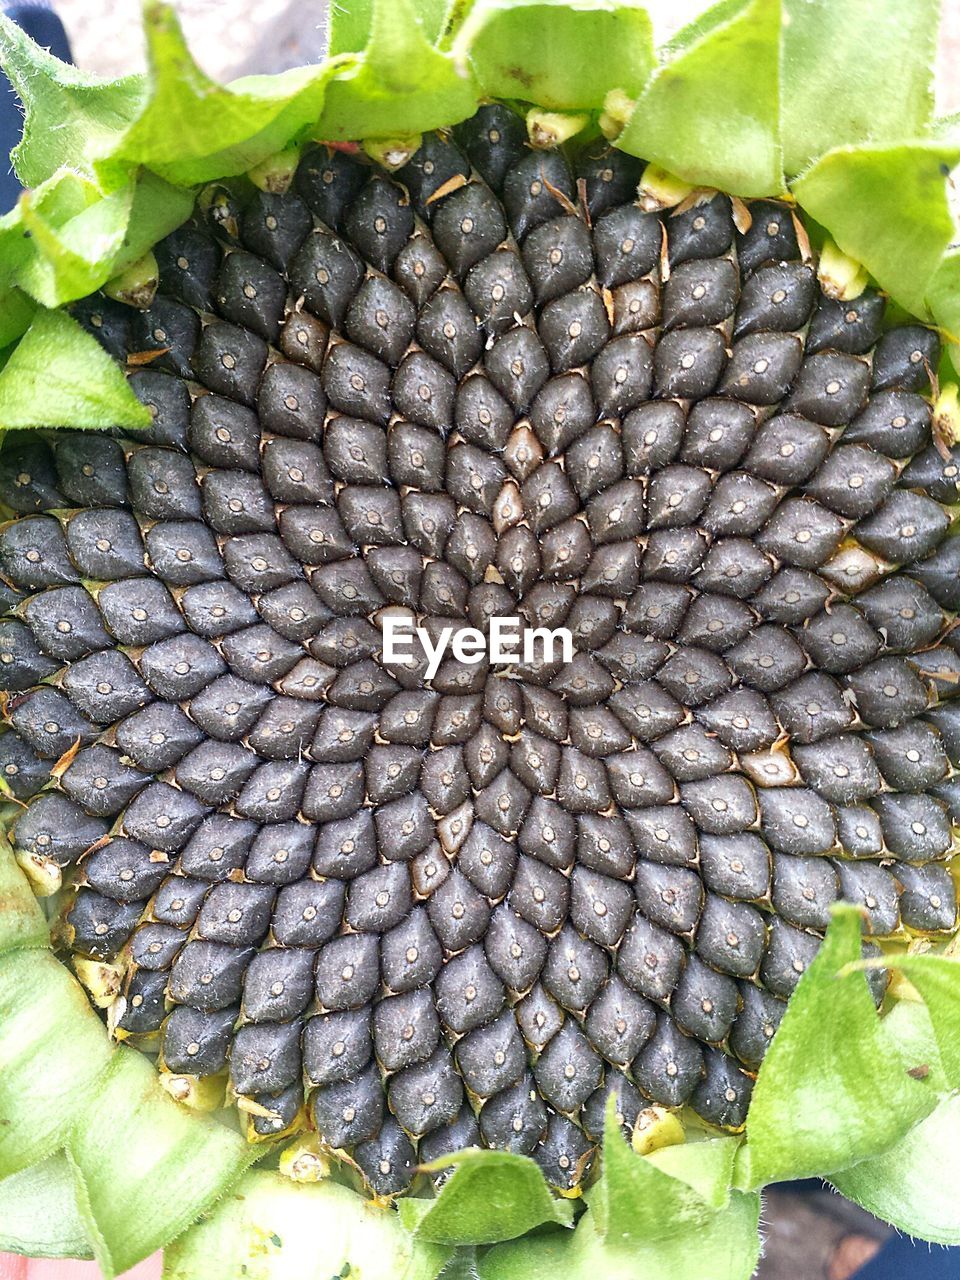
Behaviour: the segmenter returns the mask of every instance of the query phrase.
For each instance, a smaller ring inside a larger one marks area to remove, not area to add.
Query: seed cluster
[[[110,1022],[176,1074],[229,1076],[234,1093],[257,1104],[252,1130],[265,1138],[308,1123],[384,1196],[407,1186],[416,1163],[476,1142],[534,1155],[554,1185],[572,1187],[588,1167],[611,1091],[627,1127],[648,1103],[689,1104],[711,1125],[742,1126],[756,1069],[840,897],[862,906],[866,936],[952,931],[957,901],[948,866],[958,812],[960,652],[951,623],[960,602],[960,541],[946,537],[960,457],[933,442],[927,387],[937,338],[916,325],[882,331],[884,299],[872,291],[847,304],[822,295],[786,205],[753,201],[749,228],[718,193],[658,215],[636,203],[637,161],[597,144],[574,157],[528,149],[519,117],[492,105],[449,137],[432,135],[398,175],[324,146],[306,154],[289,194],[207,192],[195,220],[160,244],[161,293],[142,314],[95,297],[76,314],[119,360],[136,353],[129,381],[155,419],[147,433],[10,435],[0,460],[0,496],[15,515],[0,531],[7,618],[0,623],[6,730],[0,738],[0,778],[25,808],[14,829],[20,854],[73,869],[63,935],[76,955],[120,962],[126,976]],[[573,633],[574,658],[498,667],[446,658],[430,681],[423,653],[396,665],[381,660],[383,611],[405,611],[431,634],[504,616]]]

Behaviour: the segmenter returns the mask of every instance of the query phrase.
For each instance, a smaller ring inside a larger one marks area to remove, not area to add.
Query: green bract
[[[118,367],[62,308],[113,281],[190,215],[200,185],[250,172],[311,140],[382,147],[469,118],[483,100],[504,99],[521,111],[570,113],[578,130],[615,132],[614,144],[694,187],[718,188],[736,197],[787,197],[906,311],[940,328],[959,371],[960,268],[946,180],[960,157],[960,125],[934,116],[930,74],[939,14],[934,0],[724,0],[657,51],[646,7],[623,0],[344,0],[334,6],[329,58],[322,65],[217,86],[193,62],[172,9],[151,0],[145,10],[149,73],[108,82],[62,65],[0,17],[0,61],[25,102],[25,134],[12,159],[28,190],[0,225],[0,431],[48,426],[137,429],[149,420]],[[299,1184],[275,1171],[276,1152],[249,1144],[218,1118],[182,1108],[165,1093],[146,1058],[111,1041],[79,984],[49,949],[47,922],[8,844],[0,843],[0,1247],[42,1256],[93,1256],[110,1276],[164,1246],[168,1279],[278,1278],[481,1276],[482,1280],[594,1279],[747,1280],[757,1260],[760,1189],[769,1182],[818,1174],[895,1226],[933,1241],[960,1243],[960,1203],[955,1194],[960,1144],[960,964],[953,945],[884,960],[899,973],[898,994],[877,1013],[864,976],[858,912],[839,907],[818,957],[801,980],[757,1080],[745,1132],[733,1138],[691,1127],[685,1142],[639,1156],[626,1145],[610,1113],[602,1172],[582,1199],[560,1200],[528,1157],[475,1149],[454,1156],[438,1192],[404,1200],[399,1211],[366,1201],[340,1175]]]

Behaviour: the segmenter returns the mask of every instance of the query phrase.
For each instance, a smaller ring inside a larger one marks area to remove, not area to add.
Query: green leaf
[[[17,864],[10,844],[6,837],[0,836],[0,953],[27,948],[44,948],[49,946],[49,933],[46,920],[29,883]]]
[[[36,304],[19,289],[12,287],[0,293],[0,350],[21,336],[29,326],[36,311]]]
[[[195,200],[193,193],[176,188],[149,171],[141,170],[134,186],[129,224],[125,236],[110,265],[110,276],[120,273],[124,268],[140,259],[162,239],[188,219],[193,211]]]
[[[616,144],[627,152],[655,162],[689,182],[749,197],[782,193],[784,184],[778,135],[780,0],[744,0],[738,5],[724,4],[718,21],[703,19],[688,41],[677,42],[675,55],[653,75]]]
[[[715,1209],[723,1208],[728,1203],[732,1184],[735,1158],[742,1141],[741,1137],[725,1136],[701,1141],[689,1141],[661,1148],[649,1154],[645,1159],[660,1171],[689,1185],[706,1204]]]
[[[65,167],[36,189],[24,193],[17,206],[23,230],[29,237],[32,253],[16,273],[16,282],[45,307],[55,308],[66,300],[84,296],[92,290],[88,282],[96,277],[98,269],[107,267],[122,238],[129,221],[133,189],[129,181],[104,199],[97,183]]]
[[[487,1250],[476,1264],[480,1280],[750,1280],[760,1254],[759,1223],[760,1195],[733,1192],[727,1209],[707,1216],[694,1230],[665,1238],[633,1240],[620,1246],[599,1236],[594,1212],[588,1211],[573,1233],[539,1233]]]
[[[892,957],[889,966],[903,972],[922,997],[931,1022],[947,1083],[951,1089],[960,1089],[960,959],[930,953]]]
[[[61,171],[38,189],[24,194],[18,206],[24,228],[29,232],[34,254],[16,273],[16,282],[44,307],[52,308],[89,295],[190,216],[194,201],[192,193],[173,187],[149,172],[104,195],[94,185],[68,170]]]
[[[573,1216],[570,1202],[553,1196],[540,1169],[532,1159],[509,1152],[469,1149],[444,1159],[430,1168],[456,1166],[434,1201],[406,1200],[400,1204],[401,1218],[412,1233],[423,1240],[454,1245],[494,1243],[514,1238],[546,1222],[569,1226]]]
[[[330,6],[328,56],[349,52],[363,52],[370,37],[375,0],[339,0]],[[448,8],[447,0],[416,0],[416,16],[424,34],[431,43],[436,43],[443,32]]]
[[[345,140],[414,134],[461,121],[475,112],[478,92],[470,74],[457,66],[451,56],[434,49],[409,0],[374,0],[369,41],[361,61],[331,81],[314,136],[330,140]]]
[[[25,228],[23,222],[23,203],[25,198],[22,194],[15,207],[0,217],[0,285],[6,290],[12,289],[16,283],[18,274],[36,255],[37,251],[29,232]]]
[[[434,1280],[451,1254],[449,1249],[413,1240],[402,1227],[398,1214],[364,1199],[346,1187],[330,1181],[311,1184],[295,1183],[273,1172],[257,1171],[246,1174],[233,1193],[220,1202],[201,1222],[165,1249],[163,1280],[275,1280],[323,1280],[350,1275],[362,1280]]]
[[[0,1250],[33,1257],[54,1258],[93,1256],[85,1225],[77,1204],[76,1191],[72,1169],[64,1156],[56,1155],[0,1181]]]
[[[959,148],[940,143],[920,141],[889,146],[871,145],[841,147],[828,152],[793,184],[793,192],[805,210],[827,228],[842,251],[865,266],[880,286],[915,315],[924,315],[926,294],[954,231],[947,195],[946,175],[960,157]]]
[[[912,1236],[946,1245],[960,1245],[960,1196],[956,1193],[960,1182],[960,1097],[954,1096],[943,1101],[892,1148],[880,1156],[862,1162],[832,1177],[831,1181],[840,1192],[878,1217]]]
[[[934,1092],[941,1097],[950,1091],[942,1063],[932,1020],[925,1004],[920,1000],[898,999],[883,1017],[884,1030],[901,1049],[905,1060],[914,1068],[927,1068],[929,1073],[927,1077]]]
[[[944,340],[948,347],[956,374],[960,377],[960,248],[951,248],[945,252],[933,275],[927,290],[927,301],[934,319],[942,331]]]
[[[470,63],[485,96],[520,99],[556,110],[600,109],[608,92],[618,88],[635,98],[646,85],[655,63],[650,16],[635,0],[583,0],[572,6],[565,0],[521,0],[513,3],[502,0],[478,0],[452,45],[456,57]]]
[[[939,23],[940,0],[872,0],[867,9],[860,0],[831,0],[827,3],[813,3],[809,0],[784,0],[782,83],[780,117],[785,169],[792,176],[802,172],[816,158],[832,148],[851,143],[901,141],[922,136],[933,112],[933,67]]]
[[[149,0],[145,10],[145,28],[150,69],[149,96],[142,114],[103,156],[97,172],[111,174],[117,163],[144,165],[174,184],[186,186],[242,173],[281,150],[313,126],[320,113],[328,81],[345,63],[331,60],[318,67],[297,68],[272,77],[246,77],[225,88],[207,78],[192,59],[173,10],[168,5]]]
[[[39,186],[64,165],[92,176],[94,157],[109,149],[142,109],[145,90],[144,78],[138,74],[111,81],[90,75],[61,62],[31,40],[18,25],[5,16],[0,16],[0,63],[23,101],[26,117],[22,140],[12,154],[15,171],[25,186]]]
[[[646,1243],[687,1233],[712,1213],[709,1204],[687,1179],[682,1180],[659,1168],[649,1159],[638,1155],[628,1146],[621,1134],[612,1099],[608,1104],[605,1122],[601,1179],[590,1194],[591,1209],[595,1216],[597,1233],[604,1241],[625,1249],[642,1247]],[[685,1163],[688,1174],[694,1155]]]
[[[92,1009],[81,987],[49,951],[20,951],[0,956],[0,1117],[0,1177],[19,1171],[61,1149],[73,1119],[82,1112],[98,1078],[103,1074],[114,1053],[102,1024]]]
[[[134,1049],[120,1048],[76,1118],[66,1149],[76,1174],[78,1200],[100,1267],[109,1274],[123,1272],[182,1232],[229,1189],[262,1150],[207,1115],[180,1107],[161,1087],[154,1063]],[[118,1119],[122,1124],[122,1141],[104,1142],[104,1136],[116,1130]]]
[[[345,53],[361,53],[369,40],[374,0],[335,0],[329,7],[328,55],[333,56]]]
[[[441,1272],[439,1280],[477,1280],[477,1248],[470,1246],[466,1246],[456,1250]]]
[[[907,1072],[914,1065],[878,1015],[862,972],[840,976],[840,969],[861,957],[861,917],[855,907],[837,907],[822,947],[798,985],[759,1073],[747,1119],[748,1144],[742,1151],[748,1183],[755,1187],[773,1181],[832,1173],[891,1147],[937,1104],[932,1080],[914,1080]]]
[[[955,1190],[960,1172],[960,1163],[955,1154],[960,1138],[960,1114],[945,1098],[949,1091],[927,1005],[919,1001],[901,998],[884,1018],[885,1027],[911,1063],[929,1072],[928,1082],[941,1100],[935,1109],[888,1151],[833,1174],[830,1180],[843,1194],[903,1230],[923,1238],[944,1243],[960,1243],[960,1217]]]
[[[82,428],[140,428],[150,425],[150,415],[132,393],[120,367],[79,324],[62,312],[40,310],[0,373],[0,429],[58,426]]]
[[[658,46],[657,52],[660,62],[667,62],[700,41],[706,36],[738,15],[743,8],[744,0],[719,0],[695,16],[677,31],[665,42]]]
[[[417,16],[426,37],[439,47],[446,48],[449,40],[456,28],[461,16],[460,9],[468,9],[473,0],[417,0],[416,7]]]

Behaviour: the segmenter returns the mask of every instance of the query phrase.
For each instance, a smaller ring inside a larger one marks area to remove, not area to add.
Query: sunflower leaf
[[[31,40],[18,24],[0,14],[0,63],[23,102],[26,115],[23,136],[12,154],[15,173],[26,186],[38,186],[64,165],[92,176],[95,157],[110,147],[139,114],[145,98],[145,79],[140,74],[113,80],[92,76],[62,62]]]
[[[32,427],[64,426],[105,429],[111,427],[142,428],[150,425],[150,414],[132,393],[120,367],[79,324],[61,311],[39,310],[0,374],[0,428],[7,430]]]
[[[837,147],[820,158],[793,185],[793,192],[806,211],[827,228],[843,252],[862,264],[883,288],[913,314],[924,316],[927,293],[955,230],[947,196],[946,176],[960,158],[960,147],[933,142],[917,141],[891,145],[870,144]]]
[[[339,0],[329,5],[329,21],[327,51],[330,57],[345,53],[362,53],[370,37],[374,0]]]
[[[660,1171],[687,1184],[713,1209],[725,1208],[730,1199],[735,1157],[742,1141],[739,1137],[725,1136],[700,1141],[689,1141],[663,1147],[650,1153],[645,1159]]]
[[[11,287],[0,292],[0,351],[22,336],[28,328],[36,312],[36,303],[18,288]]]
[[[853,906],[837,907],[822,947],[798,985],[759,1073],[747,1119],[748,1142],[739,1162],[743,1176],[755,1187],[774,1181],[834,1172],[889,1148],[936,1106],[938,1099],[932,1079],[915,1079],[910,1070],[915,1066],[878,1015],[862,972],[840,972],[861,957],[861,915]],[[882,1109],[875,1106],[878,1097],[885,1099]]]
[[[76,1116],[65,1148],[76,1174],[78,1200],[98,1262],[106,1273],[121,1273],[188,1228],[206,1208],[222,1196],[262,1152],[213,1118],[181,1107],[161,1088],[154,1064],[136,1050],[120,1047]],[[103,1138],[119,1116],[123,1116],[123,1142],[105,1144]]]
[[[583,0],[574,7],[561,0],[522,0],[518,3],[506,3],[502,0],[480,0],[472,8],[452,47],[456,58],[471,65],[485,96],[522,99],[549,109],[566,110],[601,108],[608,92],[618,88],[635,98],[646,85],[655,63],[651,21],[645,9],[634,3],[611,0]]]
[[[172,7],[150,0],[143,11],[149,63],[149,93],[142,113],[102,156],[97,170],[102,176],[111,174],[116,165],[144,165],[173,184],[186,186],[243,173],[307,133],[320,114],[329,80],[351,59],[329,60],[319,67],[300,67],[274,76],[247,77],[224,87],[209,79],[193,61]]]
[[[477,91],[471,75],[456,65],[452,57],[434,47],[410,0],[374,0],[370,18],[369,39],[361,60],[330,82],[315,136],[329,140],[346,140],[414,134],[429,129],[456,123],[471,115],[477,106]]]
[[[940,328],[956,374],[960,377],[960,248],[951,248],[945,251],[930,280],[927,291],[926,300],[935,321]]]
[[[831,0],[827,3],[813,3],[809,0],[784,0],[782,79],[780,117],[785,169],[792,176],[803,172],[821,153],[853,141],[892,142],[923,136],[933,111],[932,70],[939,24],[940,0],[871,0],[868,12],[859,0]]]
[[[66,168],[35,190],[22,195],[18,208],[24,229],[29,232],[32,253],[15,274],[16,282],[32,299],[51,309],[88,295],[150,249],[157,241],[188,218],[194,203],[192,193],[174,187],[147,171],[107,194]]]
[[[6,837],[0,836],[0,953],[26,948],[44,948],[49,946],[49,932],[45,917],[26,877],[17,864],[10,844]]]
[[[377,1206],[346,1187],[331,1181],[309,1184],[292,1182],[273,1172],[252,1171],[195,1226],[165,1249],[163,1280],[236,1280],[255,1256],[257,1266],[248,1273],[260,1280],[329,1280],[335,1276],[357,1275],[366,1280],[434,1280],[452,1253],[449,1248],[415,1240],[403,1229],[398,1215]]]
[[[375,0],[342,0],[330,5],[328,56],[351,52],[362,53],[370,38]],[[432,43],[436,43],[442,34],[447,16],[448,6],[447,0],[417,0],[416,17],[427,39]]]
[[[440,1167],[455,1167],[434,1201],[404,1200],[400,1207],[401,1218],[414,1235],[424,1240],[451,1245],[493,1243],[514,1238],[546,1222],[569,1226],[573,1218],[570,1202],[552,1195],[540,1169],[530,1158],[504,1151],[469,1149],[439,1161]]]
[[[0,1181],[0,1250],[17,1253],[36,1258],[93,1257],[92,1251],[84,1222],[78,1207],[73,1172],[66,1158],[60,1153]]]
[[[706,1215],[693,1230],[672,1236],[619,1242],[600,1236],[594,1211],[589,1209],[572,1233],[557,1231],[529,1235],[520,1240],[499,1245],[484,1252],[476,1265],[480,1280],[599,1280],[706,1280],[750,1280],[761,1252],[758,1231],[760,1195],[732,1192],[728,1208]]]
[[[615,1112],[615,1102],[612,1098],[608,1100],[604,1131],[602,1174],[590,1197],[591,1210],[595,1217],[597,1234],[603,1240],[625,1250],[687,1232],[712,1212],[708,1201],[692,1183],[690,1169],[697,1158],[694,1153],[686,1162],[688,1177],[675,1177],[647,1158],[636,1154],[624,1141]],[[715,1181],[712,1169],[707,1183]],[[726,1170],[728,1181],[731,1168],[729,1163]],[[695,1181],[702,1182],[702,1173]]]
[[[15,1173],[63,1148],[70,1119],[82,1113],[98,1078],[104,1073],[115,1051],[79,984],[49,951],[20,951],[0,956],[0,1112],[0,1177]]]
[[[915,1237],[946,1245],[960,1245],[960,1200],[956,1191],[960,1176],[960,1095],[942,1100],[931,1114],[914,1127],[893,1147],[879,1156],[859,1163],[830,1178],[837,1190],[879,1218]]]
[[[960,1089],[960,959],[936,954],[901,955],[891,958],[889,964],[904,974],[922,998],[930,1019],[948,1085],[952,1089]]]
[[[780,0],[742,0],[740,4],[723,3],[718,14],[701,19],[689,36],[677,38],[672,55],[649,80],[616,144],[631,154],[656,163],[694,185],[714,187],[745,197],[782,193],[784,187],[779,140],[779,70]]]

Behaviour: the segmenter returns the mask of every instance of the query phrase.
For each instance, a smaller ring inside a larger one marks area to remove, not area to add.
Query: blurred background
[[[897,1280],[960,1280],[960,1250],[945,1251],[924,1245],[913,1251],[885,1226],[817,1182],[773,1188],[764,1197],[765,1251],[755,1280]],[[190,48],[205,72],[218,81],[249,74],[274,72],[320,60],[325,49],[327,0],[175,0]],[[141,27],[141,0],[56,0],[53,5],[64,26],[76,65],[110,77],[143,69],[145,61]],[[960,112],[960,0],[943,0],[943,20],[937,67],[937,104],[941,113]],[[96,1265],[29,1261],[0,1256],[0,1280],[95,1280],[100,1273]],[[659,43],[708,6],[705,0],[647,0]],[[131,1280],[159,1280],[159,1260],[151,1260],[129,1274]],[[0,8],[14,10],[25,5],[0,1]],[[867,15],[870,0],[861,0]],[[903,0],[905,7],[918,0]]]

